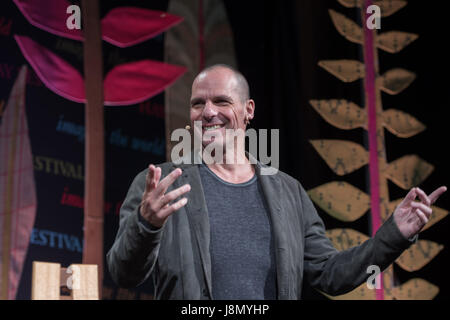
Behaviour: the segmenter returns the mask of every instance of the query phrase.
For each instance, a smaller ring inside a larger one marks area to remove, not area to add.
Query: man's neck
[[[254,176],[255,172],[254,166],[250,163],[249,159],[245,156],[245,152],[241,152],[234,155],[234,162],[227,158],[225,153],[224,156],[224,163],[217,163],[207,164],[208,168],[212,170],[215,174],[223,180],[232,183],[243,183],[248,181]]]

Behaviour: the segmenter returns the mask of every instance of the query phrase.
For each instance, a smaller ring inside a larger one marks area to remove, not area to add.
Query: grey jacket
[[[177,165],[167,162],[157,166],[162,167],[162,178],[179,166],[183,172],[168,191],[188,183],[193,187],[187,195],[188,201],[185,206],[171,215],[161,229],[153,228],[140,217],[139,208],[145,186],[146,169],[137,175],[129,190],[120,212],[120,226],[114,243],[107,255],[107,262],[111,276],[120,287],[134,287],[142,283],[152,275],[155,287],[154,299],[212,299],[211,260],[209,249],[210,233],[208,214],[200,177],[197,165],[185,164]],[[262,163],[256,164],[256,173],[269,209],[273,230],[277,276],[277,299],[301,299],[303,280],[308,281],[311,286],[331,295],[343,294],[355,288],[365,281],[369,275],[366,271],[369,265],[378,265],[382,271],[414,242],[404,238],[391,216],[379,229],[375,236],[360,245],[339,253],[326,236],[324,225],[306,192],[297,180],[280,171],[274,175],[261,175]]]

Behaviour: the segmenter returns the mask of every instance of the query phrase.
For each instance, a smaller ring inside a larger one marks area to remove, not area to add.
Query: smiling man
[[[203,70],[193,81],[190,112],[191,122],[201,121],[200,132],[195,132],[195,136],[202,139],[201,144],[203,149],[221,150],[225,161],[210,163],[192,160],[199,155],[195,151],[180,164],[170,162],[150,166],[135,177],[120,212],[120,227],[115,241],[107,256],[108,267],[114,280],[122,287],[135,287],[151,276],[154,282],[156,299],[301,299],[303,280],[308,281],[313,287],[332,295],[342,294],[356,288],[368,278],[367,268],[373,264],[383,270],[414,242],[418,233],[428,221],[432,212],[431,205],[447,188],[442,186],[428,196],[418,188],[413,188],[375,235],[364,243],[345,251],[338,252],[326,236],[323,223],[301,184],[295,179],[280,171],[272,175],[260,174],[266,166],[245,153],[242,133],[229,139],[225,131],[244,131],[248,123],[254,116],[255,102],[250,99],[247,81],[237,70],[225,65],[216,65]]]
[[[201,125],[202,132],[195,132],[195,139],[202,139],[202,147],[211,150],[211,159],[215,156],[214,151],[218,149],[222,152],[222,157],[216,157],[217,161],[208,165],[211,170],[226,181],[237,183],[248,181],[254,174],[254,168],[246,157],[244,143],[246,126],[254,116],[255,103],[249,96],[249,87],[247,82],[241,74],[227,66],[221,65],[216,65],[206,69],[197,76],[193,83],[192,90],[190,116],[191,123],[198,121]],[[195,125],[193,129],[199,129]]]

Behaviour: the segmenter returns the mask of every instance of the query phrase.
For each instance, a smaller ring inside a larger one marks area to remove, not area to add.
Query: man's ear
[[[246,105],[246,112],[248,116],[249,121],[250,120],[254,118],[255,104],[254,100],[252,99],[248,99]]]

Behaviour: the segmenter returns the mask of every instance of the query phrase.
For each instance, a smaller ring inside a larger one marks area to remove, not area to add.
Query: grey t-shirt
[[[250,180],[244,183],[236,184],[228,183],[217,176],[206,165],[201,164],[199,168],[209,216],[211,235],[210,248],[212,268],[212,291],[213,299],[221,300],[228,299],[250,300],[276,299],[277,295],[276,288],[276,269],[270,219],[256,175]]]

